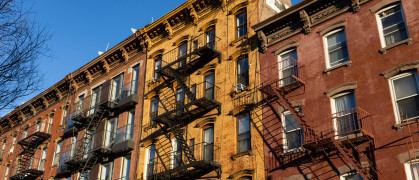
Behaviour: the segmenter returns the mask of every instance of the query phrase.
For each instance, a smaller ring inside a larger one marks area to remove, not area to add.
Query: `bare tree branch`
[[[45,55],[48,51],[47,41],[51,38],[51,34],[44,27],[37,25],[33,18],[33,13],[23,7],[23,0],[0,0],[0,111],[9,110],[15,108],[17,100],[38,90],[42,77],[38,69],[38,61],[40,57]]]

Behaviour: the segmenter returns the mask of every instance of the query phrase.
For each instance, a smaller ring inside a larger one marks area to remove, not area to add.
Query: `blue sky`
[[[101,0],[31,0],[24,0],[26,5],[31,6],[35,14],[35,18],[37,22],[48,27],[53,35],[52,39],[48,43],[51,49],[52,57],[41,57],[39,69],[44,76],[44,81],[42,84],[41,91],[19,100],[19,104],[28,100],[35,96],[43,90],[51,86],[63,78],[68,74],[76,70],[93,59],[98,56],[97,51],[105,51],[108,43],[110,48],[114,46],[132,34],[131,28],[139,29],[151,22],[152,18],[157,19],[186,1],[184,0],[123,0],[119,1]],[[302,0],[292,0],[292,5],[298,2]]]

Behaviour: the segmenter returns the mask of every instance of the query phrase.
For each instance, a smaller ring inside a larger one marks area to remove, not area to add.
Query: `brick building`
[[[419,18],[417,1],[407,0],[347,0],[337,1],[313,0],[301,2],[253,26],[258,35],[260,46],[261,85],[259,89],[263,95],[261,103],[263,113],[264,151],[267,179],[418,179],[417,156],[417,127],[418,107],[417,103],[418,85],[418,46],[415,40],[419,38]]]
[[[122,42],[69,75],[60,81],[10,113],[1,119],[1,159],[0,174],[2,179],[58,179],[62,178],[73,179],[90,176],[90,179],[134,179],[137,153],[138,148],[134,142],[138,142],[142,112],[142,104],[144,84],[145,62],[145,50],[137,36],[133,34]]]

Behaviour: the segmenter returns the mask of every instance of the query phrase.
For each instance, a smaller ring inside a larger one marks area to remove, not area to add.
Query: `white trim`
[[[359,173],[355,171],[351,171],[353,172],[350,172],[343,174],[339,176],[340,178],[340,180],[345,180],[345,177],[352,175],[359,174]]]
[[[343,96],[353,93],[354,94],[354,98],[355,104],[356,106],[356,98],[355,93],[352,89],[351,91],[347,91],[339,93],[331,97],[330,96],[331,102],[330,100],[331,104],[332,115],[336,115],[334,114],[337,113],[336,108],[336,103],[335,99],[340,97]],[[337,120],[336,117],[333,117],[333,126],[336,137],[334,138],[336,139],[340,138],[337,136],[338,134],[337,122],[335,121]]]
[[[121,71],[115,75],[110,78],[111,80],[120,75],[127,72],[125,71],[127,70],[123,70]]]
[[[88,91],[86,88],[85,90],[79,93],[76,98],[77,98],[77,102],[79,99],[78,98],[82,95],[84,95],[86,98],[86,93],[87,95]]]
[[[328,36],[330,36],[337,33],[341,31],[343,31],[343,32],[345,36],[346,49],[348,54],[348,61],[350,60],[348,44],[348,41],[346,33],[345,27],[339,27],[323,35],[323,41],[325,57],[326,65],[326,69],[336,66],[342,63],[340,63],[336,65],[332,66],[330,64],[329,50],[327,40]]]
[[[393,81],[399,79],[413,75],[416,81],[416,85],[419,91],[419,78],[417,72],[405,72],[407,73],[403,73],[390,78],[389,79],[389,84],[390,88],[393,107],[395,119],[396,119],[396,123],[400,123],[402,122],[399,115],[399,110],[397,104],[397,100],[395,94],[394,84]]]
[[[90,88],[91,93],[89,94],[92,94],[93,89],[94,89],[102,85],[107,81],[105,80],[103,80],[97,83],[93,86]]]
[[[414,160],[410,161],[409,161],[405,163],[404,162],[404,166],[406,174],[406,179],[409,180],[413,180],[412,177],[413,175],[411,169],[411,163],[417,163],[419,166],[419,162],[415,162]]]
[[[288,110],[281,113],[281,117],[283,132],[282,130],[283,134],[283,149],[285,153],[288,152],[294,151],[297,150],[304,148],[301,146],[299,148],[288,149],[287,141],[286,136],[285,126],[286,126],[285,116],[290,114],[292,115],[290,111]],[[298,121],[297,121],[299,126],[300,126],[300,128],[296,129],[297,130],[290,131],[288,132],[292,132],[296,131],[301,130],[301,127],[300,125]],[[303,136],[303,134],[299,135],[302,136]],[[301,142],[301,145],[302,145],[303,142]]]
[[[380,39],[382,49],[386,47],[386,45],[383,32],[383,28],[382,24],[381,19],[378,15],[384,11],[388,10],[397,6],[400,6],[400,9],[404,23],[407,35],[407,40],[410,37],[409,34],[405,17],[402,4],[400,3],[402,2],[398,2],[391,5],[384,8],[383,8],[375,13],[375,15],[377,23]]]
[[[133,67],[139,65],[139,67],[141,67],[144,61],[145,60],[140,60],[140,61],[133,64],[129,67],[128,73],[132,72],[131,71],[130,69],[133,69]]]

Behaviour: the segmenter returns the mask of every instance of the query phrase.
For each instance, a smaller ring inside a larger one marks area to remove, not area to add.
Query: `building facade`
[[[2,179],[130,179],[135,179],[135,167],[138,148],[134,142],[138,142],[142,112],[142,105],[146,59],[144,49],[139,38],[134,34],[103,54],[88,63],[29,101],[25,103],[1,119],[1,164],[0,171]]]
[[[416,98],[418,90],[418,46],[414,39],[419,38],[418,3],[410,0],[382,0],[334,1],[315,0],[304,1],[253,26],[259,38],[261,85],[263,113],[265,147],[264,151],[267,179],[418,179],[416,141],[418,107]]]

